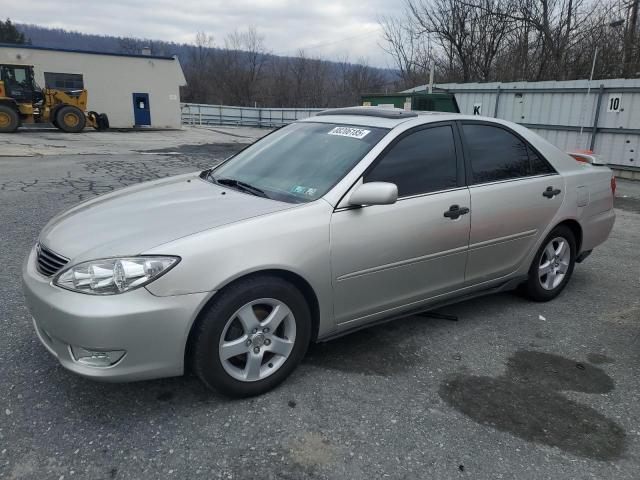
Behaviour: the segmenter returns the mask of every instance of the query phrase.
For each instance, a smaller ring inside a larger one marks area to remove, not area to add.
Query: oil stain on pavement
[[[584,364],[556,355],[533,351],[518,351],[508,360],[506,373],[499,377],[456,375],[443,382],[440,388],[440,396],[449,404],[475,421],[515,435],[525,440],[555,447],[572,454],[603,461],[617,459],[625,451],[626,437],[624,430],[617,424],[592,408],[574,401],[563,395],[561,391],[573,391],[594,394],[604,394],[614,389],[614,382],[601,368]]]

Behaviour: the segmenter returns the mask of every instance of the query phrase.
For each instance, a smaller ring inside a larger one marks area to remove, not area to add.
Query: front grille
[[[68,259],[65,258],[51,251],[40,244],[37,245],[37,268],[39,272],[46,276],[51,276],[58,272],[68,263]]]

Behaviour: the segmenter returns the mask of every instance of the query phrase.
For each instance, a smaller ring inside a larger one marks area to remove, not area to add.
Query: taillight
[[[615,197],[616,188],[617,186],[616,181],[616,177],[614,176],[612,176],[610,184],[611,186],[612,196]]]

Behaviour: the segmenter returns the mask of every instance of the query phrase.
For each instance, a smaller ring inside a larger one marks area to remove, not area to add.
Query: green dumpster
[[[459,113],[460,111],[454,95],[447,93],[427,93],[416,92],[412,93],[372,94],[365,94],[361,96],[362,106],[379,106],[400,108],[405,110],[428,111],[433,111]]]

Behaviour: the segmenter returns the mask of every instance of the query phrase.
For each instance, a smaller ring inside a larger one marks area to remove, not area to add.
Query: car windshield
[[[250,146],[207,174],[205,178],[211,181],[252,194],[283,201],[295,203],[309,202],[322,197],[372,149],[388,131],[388,129],[326,123],[300,122],[283,127]]]

